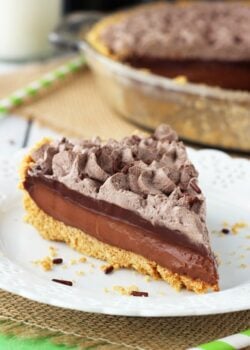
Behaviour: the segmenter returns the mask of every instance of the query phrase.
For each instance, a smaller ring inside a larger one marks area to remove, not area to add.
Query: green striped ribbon
[[[242,349],[246,347],[250,346],[250,329],[249,329],[242,332],[217,340],[204,344],[202,344],[197,347],[188,349],[189,350],[235,350]]]
[[[6,115],[12,109],[24,103],[27,98],[31,98],[35,96],[42,90],[46,89],[56,82],[63,79],[68,76],[68,75],[77,71],[84,66],[86,62],[83,56],[80,56],[59,67],[53,71],[46,74],[39,79],[31,83],[22,89],[16,91],[8,97],[0,101],[0,118]]]

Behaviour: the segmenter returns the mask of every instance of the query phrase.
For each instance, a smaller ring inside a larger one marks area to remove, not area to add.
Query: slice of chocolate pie
[[[179,141],[175,132],[168,125],[160,125],[152,136],[147,137],[131,136],[118,141],[111,139],[104,143],[99,139],[77,141],[71,142],[64,138],[57,142],[44,140],[24,159],[22,167],[22,185],[25,195],[24,203],[27,214],[26,218],[40,233],[46,239],[65,242],[78,251],[103,260],[116,267],[128,267],[157,278],[161,278],[177,289],[184,287],[198,293],[210,290],[218,291],[218,277],[215,259],[210,247],[208,232],[206,225],[205,199],[197,183],[198,173],[188,158],[183,143]]]

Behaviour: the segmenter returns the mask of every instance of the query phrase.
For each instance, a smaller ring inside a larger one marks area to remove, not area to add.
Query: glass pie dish
[[[50,41],[56,45],[78,50],[85,55],[88,65],[93,72],[100,92],[110,106],[123,117],[138,125],[148,129],[153,129],[161,123],[168,123],[177,131],[181,138],[191,142],[207,145],[211,147],[224,148],[230,150],[235,150],[250,153],[250,93],[246,91],[235,91],[186,82],[181,79],[170,79],[153,74],[146,70],[134,68],[106,56],[97,51],[85,40],[85,36],[95,22],[103,16],[99,13],[93,12],[77,13],[66,17],[54,32],[50,34]]]

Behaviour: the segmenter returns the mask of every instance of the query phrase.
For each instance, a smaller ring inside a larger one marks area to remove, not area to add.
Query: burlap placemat
[[[83,68],[81,71],[62,81],[42,93],[35,99],[16,109],[16,114],[34,119],[67,135],[72,136],[91,137],[94,135],[99,135],[105,139],[109,137],[115,137],[120,138],[129,134],[135,130],[135,127],[123,119],[119,118],[115,112],[110,109],[102,98],[98,93],[95,87],[93,76],[87,68]],[[15,90],[21,88],[31,81],[40,77],[44,73],[54,68],[59,62],[46,64],[42,66],[38,65],[28,67],[14,73],[0,76],[0,98],[6,97]]]
[[[179,350],[225,336],[249,327],[250,323],[250,311],[208,316],[160,318],[145,318],[112,316],[87,313],[59,308],[31,301],[21,297],[4,292],[0,292],[1,303],[0,308],[0,316],[20,322],[54,332],[58,332],[75,337],[88,338],[89,343],[102,346],[107,342],[113,344],[109,349],[118,348],[118,345],[123,345],[121,349],[126,348],[150,350]],[[68,343],[72,343],[73,339],[67,338]]]
[[[49,336],[58,342],[69,344],[80,344],[85,347],[100,349],[122,349],[126,348],[152,350],[172,349],[179,350],[240,331],[250,326],[250,311],[211,316],[172,318],[139,318],[107,316],[63,309],[37,303],[9,293],[0,291],[0,302],[0,331],[22,335],[35,336]],[[134,131],[135,127],[117,116],[113,111],[108,108],[96,90],[92,75],[86,68],[47,91],[34,100],[16,110],[16,114],[33,118],[67,135],[90,137],[97,134],[104,138],[113,137],[119,138]],[[27,83],[41,76],[41,74],[55,67],[58,62],[40,66],[32,66],[15,73],[0,76],[0,98],[6,96],[15,89],[23,87]]]

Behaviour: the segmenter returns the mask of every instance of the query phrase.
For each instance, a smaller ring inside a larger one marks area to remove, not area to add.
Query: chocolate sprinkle
[[[72,281],[63,280],[59,279],[52,279],[52,281],[58,283],[63,284],[68,286],[72,286],[73,285]]]
[[[199,194],[201,193],[201,189],[199,187],[196,183],[195,181],[191,181],[190,184],[191,188],[196,192]]]
[[[138,297],[148,297],[148,292],[134,291],[132,291],[130,295]]]
[[[63,263],[63,259],[61,258],[55,258],[52,260],[53,264],[62,264]]]
[[[104,273],[106,274],[110,274],[114,269],[115,268],[111,265],[109,266],[108,266],[104,269]]]
[[[224,234],[229,234],[230,232],[230,230],[226,228],[222,228],[221,232]]]
[[[129,169],[131,166],[131,164],[126,164],[126,166],[125,164],[121,170],[122,173],[127,174]]]

